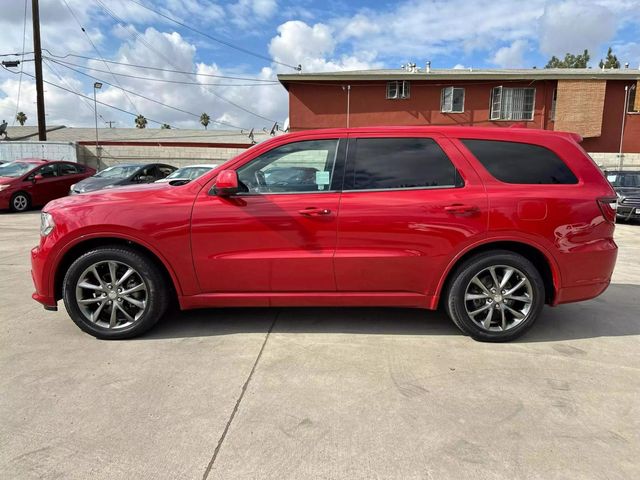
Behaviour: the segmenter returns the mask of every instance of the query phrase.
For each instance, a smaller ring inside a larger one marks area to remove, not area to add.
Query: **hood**
[[[103,189],[108,186],[129,185],[129,179],[113,178],[107,178],[97,177],[93,176],[85,179],[75,184],[73,188],[73,193],[81,193],[90,192]]]
[[[1,177],[0,175],[0,185],[5,184],[9,184],[17,180],[17,178],[13,177]]]
[[[638,187],[614,187],[614,189],[618,195],[622,196],[623,197],[640,197],[640,188]]]

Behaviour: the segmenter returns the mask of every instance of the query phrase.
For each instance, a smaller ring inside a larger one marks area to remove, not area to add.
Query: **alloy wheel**
[[[532,284],[523,272],[511,266],[503,265],[496,265],[485,268],[475,275],[468,284],[465,290],[464,304],[467,313],[473,322],[486,331],[507,331],[519,325],[527,319],[534,301]]]
[[[121,329],[129,326],[138,321],[146,311],[148,303],[148,289],[145,281],[135,269],[125,263],[110,260],[97,262],[88,267],[80,276],[76,285],[76,302],[81,312],[87,320],[101,327],[111,329]]]
[[[18,211],[22,211],[26,209],[28,205],[28,200],[26,196],[21,194],[14,196],[13,203],[13,207]]]

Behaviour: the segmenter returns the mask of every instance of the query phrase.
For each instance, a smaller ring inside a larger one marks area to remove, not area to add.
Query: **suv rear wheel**
[[[130,338],[141,334],[149,329],[159,320],[166,310],[168,303],[168,296],[162,273],[156,264],[147,257],[132,249],[124,247],[103,247],[88,251],[71,264],[65,276],[63,286],[63,296],[66,309],[74,322],[84,331],[100,339],[119,339]]]
[[[545,297],[544,282],[538,270],[528,259],[516,253],[504,250],[497,250],[482,253],[470,258],[458,267],[446,295],[447,312],[455,324],[465,333],[477,340],[493,342],[502,342],[514,339],[526,332],[533,324],[541,312]]]

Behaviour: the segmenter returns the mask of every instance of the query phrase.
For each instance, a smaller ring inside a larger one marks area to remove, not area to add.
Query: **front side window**
[[[57,167],[56,164],[50,164],[42,167],[38,170],[37,170],[35,174],[41,176],[45,178],[54,177],[58,175]]]
[[[446,113],[464,113],[464,88],[456,87],[446,87],[442,89],[441,98],[441,112]]]
[[[355,153],[351,157],[351,163],[345,181],[345,190],[365,190],[398,189],[460,186],[460,179],[454,166],[441,148],[433,139],[425,138],[362,138],[355,141]]]
[[[494,177],[502,182],[514,184],[575,184],[579,181],[572,172],[556,154],[547,148],[531,144],[503,141],[463,139],[462,142],[488,171]]]
[[[492,89],[490,120],[533,120],[535,93],[535,88],[510,88],[499,86]]]
[[[247,164],[238,169],[238,179],[244,188],[245,192],[254,194],[261,193],[321,192],[330,190],[338,142],[337,138],[328,140],[317,140],[296,142],[278,147],[261,155]]]
[[[387,81],[386,99],[406,99],[410,98],[410,81]]]

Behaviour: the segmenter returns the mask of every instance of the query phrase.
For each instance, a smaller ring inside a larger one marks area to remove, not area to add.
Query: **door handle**
[[[331,214],[331,210],[326,208],[308,207],[307,208],[300,210],[299,211],[300,214],[306,216],[312,216],[329,215]]]
[[[463,204],[455,204],[449,205],[444,207],[445,212],[450,213],[456,215],[467,215],[475,213],[479,210],[477,206],[473,205]]]

